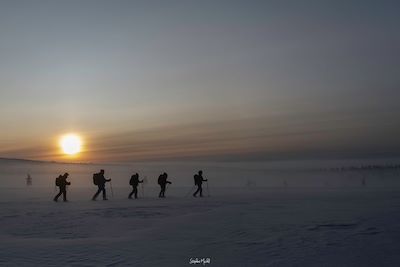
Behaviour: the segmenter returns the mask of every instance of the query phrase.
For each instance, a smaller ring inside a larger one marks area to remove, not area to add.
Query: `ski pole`
[[[166,191],[168,189],[170,184],[168,183],[166,187]]]
[[[110,181],[110,187],[112,196],[114,199],[114,194],[113,190],[112,181]]]
[[[69,198],[70,196],[70,185],[66,185],[66,196],[68,192],[68,194]]]
[[[142,189],[142,196],[145,197],[144,184],[147,184],[147,176],[145,176],[141,185]]]

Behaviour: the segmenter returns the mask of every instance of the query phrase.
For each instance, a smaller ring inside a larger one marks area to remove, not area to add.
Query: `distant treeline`
[[[400,169],[400,164],[387,164],[383,165],[369,165],[353,166],[343,167],[335,168],[331,168],[325,170],[332,171],[355,171],[374,170],[382,171],[387,170],[396,170]]]

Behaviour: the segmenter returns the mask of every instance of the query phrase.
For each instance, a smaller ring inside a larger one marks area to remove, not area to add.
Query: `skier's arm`
[[[139,183],[143,183],[143,179],[141,182],[139,179]]]

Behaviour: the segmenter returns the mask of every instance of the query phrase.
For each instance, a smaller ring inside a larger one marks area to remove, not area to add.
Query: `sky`
[[[279,159],[400,157],[400,63],[400,4],[396,1],[207,1],[130,1],[72,0],[38,1],[0,0],[0,157],[42,160],[66,160],[88,162],[122,162],[164,160],[254,161]],[[72,132],[81,135],[84,141],[84,151],[74,159],[61,154],[57,143],[61,135]]]

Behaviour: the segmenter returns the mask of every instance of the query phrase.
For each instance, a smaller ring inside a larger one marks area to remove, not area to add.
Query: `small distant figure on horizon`
[[[59,193],[55,196],[53,200],[56,202],[57,202],[59,197],[62,195],[63,195],[63,201],[66,202],[67,202],[67,198],[66,193],[67,195],[67,191],[66,189],[67,185],[71,185],[71,183],[65,180],[68,178],[69,174],[67,173],[63,174],[65,175],[58,175],[60,176],[56,178],[55,183],[59,188]]]
[[[139,178],[139,174],[137,173],[133,175],[132,175],[129,183],[132,187],[132,191],[127,198],[132,199],[132,195],[134,194],[135,199],[139,198],[137,197],[138,191],[137,186],[138,188],[139,183],[143,183],[143,180],[140,181]]]
[[[363,187],[366,186],[366,178],[364,177],[362,177],[361,182],[361,184]]]
[[[158,181],[159,186],[160,184],[161,190],[159,194],[159,198],[165,198],[166,185],[169,184],[173,184],[169,181],[167,181],[168,175],[168,174],[164,172],[164,173],[159,176]]]
[[[256,186],[256,184],[253,180],[247,179],[245,186],[248,187],[252,187]]]
[[[26,184],[28,186],[32,186],[32,178],[29,173],[28,175],[27,173]]]
[[[101,172],[99,173],[95,173],[93,176],[93,181],[94,185],[98,186],[98,190],[93,197],[92,200],[95,201],[99,194],[102,192],[103,196],[103,200],[108,200],[106,194],[105,183],[111,181],[111,179],[106,179],[104,176],[105,171],[103,169],[99,171]]]
[[[207,182],[208,181],[207,179],[203,179],[203,175],[202,177],[203,172],[200,170],[197,175],[196,173],[194,176],[194,180],[195,186],[197,186],[198,187],[196,191],[194,192],[193,197],[197,197],[197,194],[200,193],[200,197],[203,197],[202,191],[203,193],[202,187],[202,183],[203,181]]]

